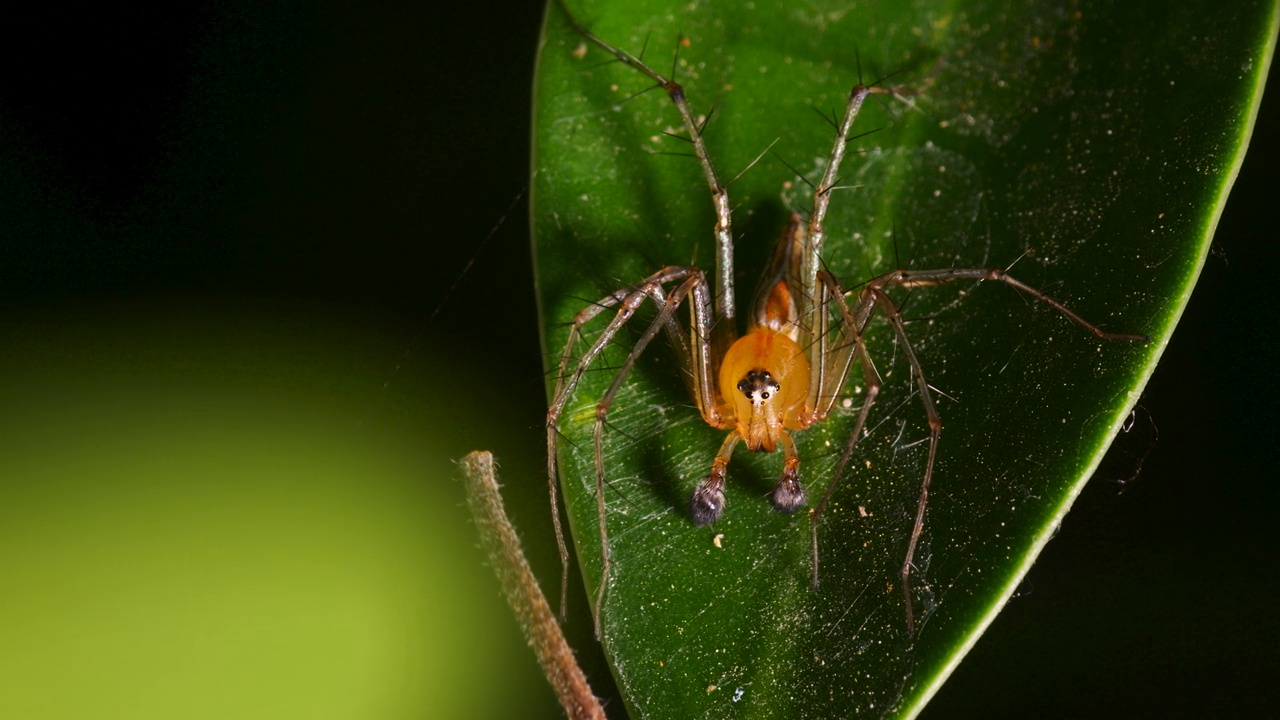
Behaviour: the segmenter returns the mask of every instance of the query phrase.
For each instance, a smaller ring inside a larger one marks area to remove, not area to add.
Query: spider
[[[1040,291],[995,268],[899,269],[884,273],[849,291],[822,264],[824,224],[854,123],[866,99],[875,95],[904,98],[922,89],[859,84],[851,90],[807,218],[792,212],[778,239],[750,307],[744,332],[739,332],[734,285],[734,240],[729,196],[714,167],[682,85],[630,54],[604,41],[581,24],[557,1],[572,27],[587,40],[657,84],[674,104],[707,184],[715,210],[715,270],[711,279],[699,267],[670,265],[587,306],[575,315],[558,363],[556,381],[546,420],[549,491],[562,568],[561,611],[567,600],[568,551],[559,517],[558,478],[559,422],[579,383],[607,345],[616,340],[646,301],[656,306],[656,314],[642,330],[596,406],[593,435],[596,503],[603,562],[592,615],[597,638],[600,634],[600,615],[610,575],[610,550],[606,519],[603,433],[608,413],[633,366],[660,332],[668,336],[695,405],[707,425],[727,433],[705,476],[690,493],[688,517],[699,527],[715,523],[725,511],[725,486],[731,455],[740,443],[755,452],[783,452],[783,468],[770,499],[780,513],[796,513],[810,500],[800,477],[801,458],[792,435],[822,422],[830,415],[855,362],[861,367],[866,396],[836,467],[811,515],[812,583],[818,585],[818,522],[854,451],[883,384],[866,345],[865,334],[877,313],[889,323],[912,374],[929,429],[928,449],[912,527],[900,571],[908,634],[914,634],[915,615],[910,581],[916,549],[921,536],[943,426],[925,372],[912,346],[900,308],[887,291],[943,285],[959,280],[1000,282],[1050,307],[1102,340],[1148,342],[1147,336],[1106,332]],[[579,357],[574,354],[592,320],[606,311],[614,315]],[[683,304],[689,306],[689,324],[683,326],[676,315]]]

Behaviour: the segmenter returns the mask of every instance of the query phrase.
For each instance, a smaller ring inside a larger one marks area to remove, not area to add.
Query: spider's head
[[[751,451],[773,453],[784,428],[799,428],[798,416],[808,392],[809,365],[798,345],[786,335],[770,330],[759,330],[747,334],[733,344],[721,362],[719,376],[721,393],[729,407],[740,434]]]
[[[741,432],[749,449],[758,452],[771,452],[775,451],[778,432],[781,426],[776,398],[781,392],[781,386],[767,369],[757,368],[748,371],[735,387],[739,394],[735,399],[735,405],[741,405],[738,409],[738,418]],[[741,404],[740,398],[746,400],[750,408],[743,413],[747,406]]]

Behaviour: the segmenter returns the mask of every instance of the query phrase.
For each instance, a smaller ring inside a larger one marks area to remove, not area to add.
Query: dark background
[[[288,306],[318,324],[358,325],[380,336],[381,369],[353,382],[362,403],[381,417],[429,417],[440,426],[433,462],[488,447],[502,459],[508,499],[546,581],[555,581],[541,468],[544,398],[525,204],[506,212],[527,182],[530,86],[541,10],[532,3],[505,8],[459,5],[446,10],[210,2],[170,9],[55,11],[0,29],[0,322],[43,312],[53,323],[99,309],[165,308],[214,316]],[[1268,96],[1195,295],[1143,399],[1132,431],[1117,441],[1118,455],[1090,485],[1016,597],[927,710],[926,717],[1231,717],[1280,702],[1280,623],[1275,612],[1275,528],[1280,517],[1274,430],[1277,306],[1277,93]],[[438,501],[461,512],[461,484],[441,478]],[[600,662],[583,636],[577,639],[589,662]],[[555,713],[549,693],[535,713]],[[470,259],[476,263],[449,292]]]

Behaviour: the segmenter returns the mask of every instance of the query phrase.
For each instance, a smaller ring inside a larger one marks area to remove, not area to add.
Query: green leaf
[[[1275,4],[953,3],[937,7],[751,3],[698,6],[633,1],[572,4],[577,18],[603,39],[669,72],[678,36],[684,35],[675,72],[697,113],[710,114],[705,139],[734,204],[740,315],[787,213],[808,211],[812,194],[787,165],[814,182],[830,150],[833,130],[819,114],[840,114],[852,85],[893,73],[892,84],[931,84],[917,101],[868,102],[856,128],[879,131],[857,142],[832,205],[825,263],[849,287],[895,267],[1003,266],[1109,331],[1150,334],[1150,345],[1099,341],[1051,310],[999,285],[957,285],[898,294],[916,352],[937,395],[944,428],[913,584],[919,627],[908,635],[898,572],[910,533],[927,449],[925,416],[889,324],[873,322],[870,350],[886,383],[850,472],[844,476],[820,525],[821,586],[810,588],[810,521],[774,512],[766,499],[781,469],[781,456],[738,452],[730,464],[726,515],[712,528],[696,528],[688,518],[687,495],[707,471],[724,434],[703,423],[676,372],[671,351],[653,344],[610,409],[604,445],[612,571],[601,614],[605,648],[628,708],[635,717],[792,717],[898,716],[916,714],[1015,590],[1133,407],[1188,299],[1245,147],[1275,41]],[[533,205],[539,290],[548,359],[558,357],[576,311],[668,264],[712,265],[714,211],[697,167],[670,102],[649,80],[582,40],[555,6],[550,11],[537,80]],[[565,414],[560,465],[574,539],[590,598],[601,577],[591,433],[596,404],[646,321],[637,317],[585,379]],[[797,436],[810,498],[821,496],[862,401],[855,368],[847,401],[833,417]]]

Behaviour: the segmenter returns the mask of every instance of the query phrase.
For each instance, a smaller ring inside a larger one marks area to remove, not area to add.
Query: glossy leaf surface
[[[911,528],[927,449],[925,417],[890,326],[878,320],[870,334],[871,351],[886,384],[856,458],[820,525],[821,586],[810,588],[809,520],[774,513],[767,500],[782,458],[738,451],[730,466],[727,512],[713,528],[695,528],[688,518],[687,495],[707,471],[724,434],[703,423],[660,342],[645,355],[610,411],[604,446],[613,569],[602,615],[605,644],[628,707],[636,717],[813,717],[910,715],[920,708],[1012,593],[1123,423],[1186,303],[1244,147],[1274,42],[1274,5],[1191,3],[1173,10],[1128,3],[947,4],[936,8],[763,3],[688,5],[575,2],[575,16],[601,37],[669,72],[678,37],[684,36],[675,72],[698,114],[712,112],[704,136],[734,203],[740,316],[786,214],[810,208],[811,192],[788,166],[815,182],[830,151],[832,130],[822,116],[842,113],[851,86],[892,72],[894,84],[930,83],[917,102],[868,102],[857,128],[878,131],[858,141],[832,205],[825,265],[849,287],[895,267],[1004,266],[1109,331],[1151,334],[1150,345],[1098,341],[1051,310],[1004,287],[961,285],[899,293],[912,341],[937,396],[945,427],[914,580],[919,629],[907,635],[898,572]],[[534,208],[539,286],[549,359],[558,356],[574,312],[665,265],[712,266],[714,217],[710,197],[669,100],[647,80],[575,35],[558,8],[551,8],[536,89]],[[617,338],[566,411],[561,464],[573,533],[591,597],[600,577],[591,432],[596,403],[644,325],[643,317]],[[797,436],[811,497],[822,493],[862,401],[856,368],[836,416]]]

